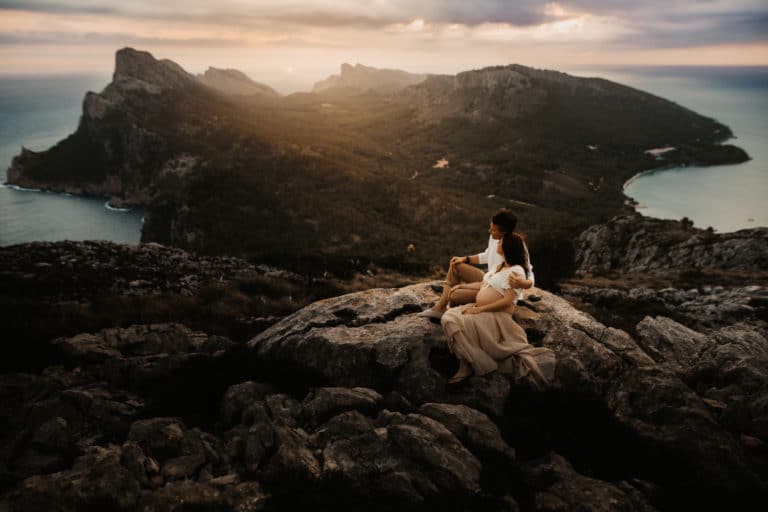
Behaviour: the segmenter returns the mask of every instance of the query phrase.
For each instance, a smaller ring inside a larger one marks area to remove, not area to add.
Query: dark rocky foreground
[[[708,327],[660,316],[645,318],[629,333],[604,324],[555,295],[536,289],[542,300],[523,304],[541,315],[525,324],[531,343],[552,348],[559,359],[553,388],[541,391],[502,373],[473,378],[453,387],[445,383],[457,366],[438,326],[413,315],[436,299],[437,282],[394,289],[375,289],[314,302],[252,337],[237,339],[175,322],[140,322],[55,336],[40,344],[51,354],[45,369],[11,370],[0,377],[0,510],[248,510],[337,509],[404,510],[672,510],[726,506],[747,509],[751,498],[766,500],[768,476],[768,346],[765,322],[758,307],[736,314],[722,314],[718,326]],[[46,250],[60,257],[61,244],[30,245],[27,251]],[[87,279],[93,269],[74,268],[67,279]],[[4,261],[4,284],[19,276]],[[765,298],[764,285],[755,285],[744,293]],[[62,297],[75,297],[77,288],[62,287]],[[96,301],[92,292],[80,292],[80,300]],[[201,262],[179,250],[179,258]],[[93,245],[73,244],[96,253]],[[137,288],[127,281],[123,293]]]

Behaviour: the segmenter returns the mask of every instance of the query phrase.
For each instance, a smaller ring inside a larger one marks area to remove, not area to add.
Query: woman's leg
[[[447,382],[451,384],[459,382],[472,375],[472,367],[463,359],[459,357],[459,367],[455,375],[450,378]]]

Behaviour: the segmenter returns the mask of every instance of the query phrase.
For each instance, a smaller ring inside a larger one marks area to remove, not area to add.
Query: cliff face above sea
[[[478,249],[474,243],[493,210],[512,206],[521,216],[521,228],[535,242],[539,268],[547,268],[553,282],[573,269],[573,238],[585,228],[626,211],[623,183],[638,172],[670,163],[717,163],[741,161],[749,157],[737,147],[720,144],[731,135],[728,127],[655,96],[611,82],[514,65],[467,71],[454,76],[423,76],[347,65],[335,85],[314,93],[300,93],[282,97],[235,70],[211,70],[197,78],[169,60],[158,60],[148,53],[126,48],[117,52],[114,79],[103,91],[86,93],[78,130],[45,152],[21,151],[8,171],[8,181],[24,186],[87,194],[107,194],[114,206],[143,205],[146,213],[142,239],[209,254],[236,255],[306,271],[347,276],[375,265],[424,275],[436,261]],[[667,145],[678,148],[666,163],[654,159],[646,150]]]
[[[107,508],[111,510],[170,509],[181,500],[190,508],[280,510],[303,508],[393,510],[567,510],[610,506],[633,511],[743,507],[768,497],[768,330],[765,317],[766,281],[695,288],[697,297],[642,318],[626,331],[581,311],[594,305],[533,288],[518,306],[535,314],[523,323],[530,343],[553,349],[558,360],[553,386],[536,390],[514,373],[472,377],[455,387],[445,383],[457,366],[439,326],[414,314],[437,300],[439,281],[387,289],[373,289],[277,309],[278,301],[321,286],[294,274],[252,265],[236,258],[202,257],[158,245],[59,242],[0,247],[3,324],[17,327],[3,342],[5,372],[0,377],[0,447],[0,506],[10,510]],[[699,300],[707,324],[689,319],[690,303]],[[643,288],[662,298],[695,289],[652,288]],[[748,294],[756,301],[728,309],[728,301]],[[23,359],[24,347],[35,338],[34,357]],[[760,274],[762,268],[740,266],[738,272]],[[609,228],[602,242],[618,248]],[[613,279],[632,278],[630,273],[615,272]],[[605,290],[583,281],[581,289]]]

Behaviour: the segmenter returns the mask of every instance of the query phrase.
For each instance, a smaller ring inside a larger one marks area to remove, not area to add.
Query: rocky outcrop
[[[364,92],[369,90],[384,94],[391,94],[412,85],[422,82],[428,77],[424,74],[415,74],[393,69],[380,69],[359,64],[353,65],[344,62],[341,67],[340,75],[332,75],[322,81],[316,83],[313,88],[313,92],[319,93],[331,90],[353,90]]]
[[[616,218],[605,225],[593,226],[580,236],[577,257],[580,267],[580,277],[563,284],[562,290],[565,295],[588,308],[606,323],[623,327],[633,333],[638,345],[658,366],[675,375],[700,398],[715,421],[744,447],[746,460],[760,460],[765,454],[766,392],[768,356],[768,291],[766,287],[765,264],[768,230],[760,228],[721,234],[695,229],[689,223],[630,216]],[[756,464],[764,472],[765,461]]]
[[[157,244],[128,245],[101,241],[65,242],[39,242],[0,247],[0,320],[5,326],[4,337],[14,342],[0,344],[0,367],[7,372],[38,370],[57,362],[66,344],[50,344],[52,339],[69,337],[84,332],[94,333],[117,326],[138,323],[181,323],[196,329],[238,340],[248,339],[282,317],[315,299],[318,293],[330,293],[334,286],[324,280],[316,280],[310,289],[305,288],[307,280],[302,276],[232,257],[201,256]],[[138,347],[123,346],[122,338],[102,333],[89,335],[71,346],[93,361],[110,360],[123,348],[137,356]],[[178,347],[189,347],[184,333]],[[167,336],[158,332],[152,336]]]
[[[276,90],[264,84],[256,82],[240,71],[233,69],[221,69],[213,67],[209,67],[203,74],[197,75],[197,79],[204,84],[227,94],[248,95],[257,95],[269,98],[276,98],[282,96]]]
[[[705,481],[714,486],[734,486],[729,492],[756,490],[762,485],[749,467],[744,446],[715,417],[706,402],[673,371],[657,363],[642,346],[624,332],[606,327],[553,295],[543,293],[543,300],[535,305],[542,318],[528,327],[529,335],[543,345],[555,349],[558,359],[557,380],[551,394],[582,398],[598,404],[619,430],[631,433],[636,451],[645,454],[645,464],[653,465],[669,457],[663,476],[685,487],[696,486]],[[351,386],[360,385],[391,388],[414,404],[429,402],[468,404],[498,420],[502,417],[517,384],[499,375],[472,379],[464,389],[449,391],[444,388],[444,377],[432,364],[445,350],[440,330],[407,313],[435,300],[430,288],[418,286],[385,293],[376,290],[313,304],[267,330],[249,343],[260,359],[317,379]],[[694,474],[689,473],[690,456],[707,469]],[[726,475],[711,469],[729,467]],[[672,460],[684,461],[674,470]],[[755,366],[763,364],[751,354]],[[740,474],[739,479],[728,475]]]
[[[377,289],[320,301],[294,313],[244,344],[172,324],[138,325],[54,339],[65,367],[50,368],[40,375],[10,374],[1,383],[3,422],[11,427],[0,462],[4,485],[0,502],[12,511],[64,502],[66,511],[104,505],[116,510],[161,509],[179,498],[195,506],[215,508],[250,506],[257,509],[364,507],[374,510],[440,508],[444,509],[567,510],[575,505],[599,509],[609,502],[628,510],[676,509],[683,504],[726,503],[766,495],[765,419],[763,338],[744,345],[736,332],[720,332],[711,340],[731,337],[730,349],[663,319],[645,322],[638,338],[606,326],[551,293],[535,290],[542,300],[520,304],[538,312],[523,322],[531,342],[555,350],[558,365],[553,387],[542,391],[508,373],[474,377],[456,386],[445,385],[456,366],[439,326],[413,314],[437,299],[437,282],[394,289]],[[743,431],[733,427],[745,413],[750,415]],[[690,344],[668,349],[679,339]]]
[[[576,263],[581,273],[614,271],[626,273],[637,272],[650,272],[662,274],[672,271],[683,271],[716,269],[739,270],[758,270],[768,268],[768,228],[757,228],[740,230],[736,232],[717,234],[707,230],[695,229],[690,225],[675,221],[668,221],[635,215],[617,217],[604,224],[592,226],[578,237]]]

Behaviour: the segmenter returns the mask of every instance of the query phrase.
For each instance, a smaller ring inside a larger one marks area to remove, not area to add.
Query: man
[[[418,316],[435,320],[439,320],[449,305],[458,305],[474,302],[485,272],[472,265],[487,264],[488,270],[493,270],[502,262],[502,258],[497,252],[497,245],[506,233],[514,232],[517,222],[517,218],[510,210],[502,208],[495,213],[490,221],[488,246],[484,252],[470,256],[455,256],[451,259],[442,294],[439,300],[433,307],[418,314]],[[528,289],[534,285],[534,277],[526,247],[526,257],[528,264],[529,279],[523,279],[512,274],[509,280],[510,286],[517,289]],[[522,298],[522,292],[518,291],[518,300]]]

